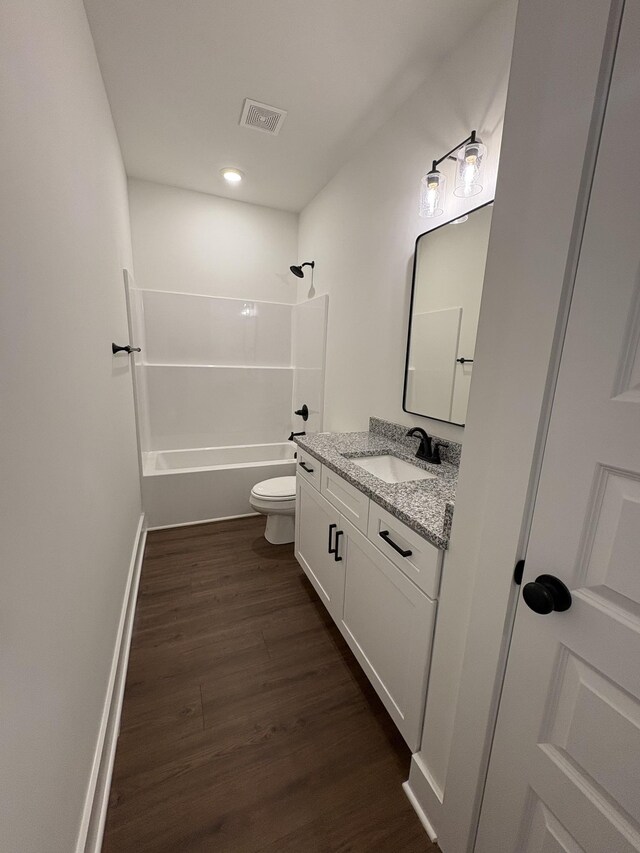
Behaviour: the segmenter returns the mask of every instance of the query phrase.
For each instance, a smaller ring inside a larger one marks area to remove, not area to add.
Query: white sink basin
[[[381,455],[372,457],[356,458],[351,458],[350,461],[387,483],[399,483],[437,478],[436,475],[392,455]]]

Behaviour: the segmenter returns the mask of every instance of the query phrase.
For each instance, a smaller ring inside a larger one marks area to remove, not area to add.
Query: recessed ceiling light
[[[221,170],[222,176],[227,182],[232,184],[236,184],[241,182],[243,178],[243,174],[238,169],[232,168],[225,168]]]

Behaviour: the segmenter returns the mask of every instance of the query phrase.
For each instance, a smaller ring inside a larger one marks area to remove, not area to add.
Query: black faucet
[[[288,439],[289,441],[293,441],[294,437],[306,435],[306,431],[298,432],[294,432],[292,431]]]
[[[441,459],[439,449],[442,445],[438,443],[432,443],[431,437],[426,433],[424,429],[418,427],[414,427],[409,430],[405,436],[412,437],[416,435],[420,436],[420,443],[416,452],[416,458],[423,460],[432,464],[441,464]]]

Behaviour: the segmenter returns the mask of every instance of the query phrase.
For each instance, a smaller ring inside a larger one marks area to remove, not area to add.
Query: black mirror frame
[[[417,256],[418,244],[421,238],[435,231],[452,224],[463,216],[468,216],[484,208],[494,204],[494,198],[474,208],[464,212],[445,222],[417,236],[415,243],[410,298],[410,306],[408,324],[403,389],[402,408],[404,412],[433,420],[458,426],[464,427],[466,423],[460,423],[434,417],[423,413],[412,411],[406,407],[409,362],[409,358],[411,343],[411,334],[414,305],[414,301],[416,282]]]

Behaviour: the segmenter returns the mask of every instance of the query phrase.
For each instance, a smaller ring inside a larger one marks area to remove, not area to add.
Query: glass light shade
[[[422,217],[429,218],[442,215],[444,211],[446,188],[446,176],[435,169],[421,179],[419,214]]]
[[[484,163],[487,149],[479,138],[466,144],[458,151],[456,167],[456,183],[454,191],[454,196],[465,198],[473,196],[481,192],[483,188],[484,170]]]

